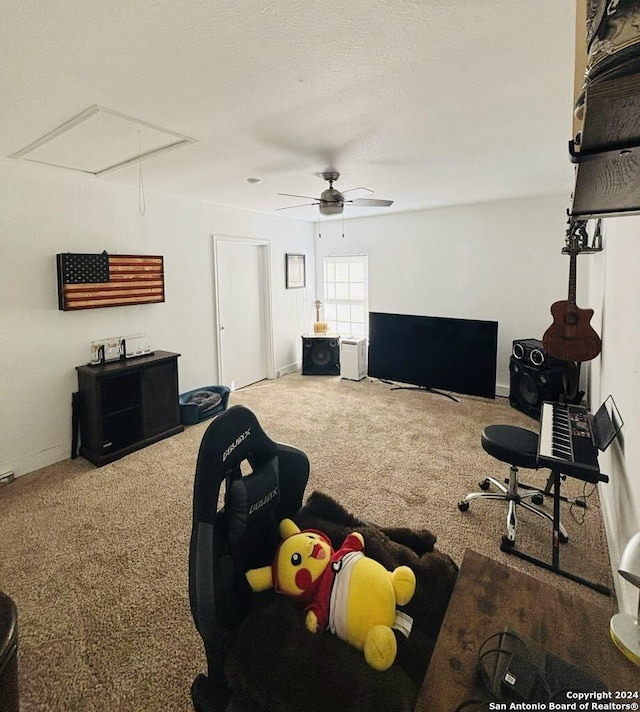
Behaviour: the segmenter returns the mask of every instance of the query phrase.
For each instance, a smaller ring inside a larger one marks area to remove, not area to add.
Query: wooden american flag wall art
[[[105,252],[91,254],[81,253],[57,253],[58,295],[59,309],[65,311],[117,306],[165,302],[163,256],[111,255]]]

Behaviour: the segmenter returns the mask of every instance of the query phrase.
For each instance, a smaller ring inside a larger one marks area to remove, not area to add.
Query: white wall
[[[0,163],[0,471],[13,470],[19,475],[69,456],[71,436],[71,393],[77,389],[75,366],[87,362],[91,340],[140,331],[149,333],[154,348],[179,352],[180,391],[213,383],[216,371],[212,234],[271,240],[276,370],[285,370],[300,361],[300,334],[307,330],[313,317],[314,273],[321,291],[323,255],[367,252],[370,268],[370,305],[372,310],[494,320],[499,321],[498,392],[509,393],[508,364],[512,339],[540,336],[551,322],[549,304],[567,295],[568,260],[560,255],[566,228],[567,197],[559,195],[347,220],[343,221],[324,222],[320,239],[315,225],[146,192],[146,216],[139,215],[137,192],[70,172],[8,161]],[[592,323],[603,338],[603,355],[588,364],[591,405],[612,393],[625,421],[622,437],[601,457],[601,467],[612,479],[600,491],[613,569],[626,542],[640,527],[640,443],[632,436],[640,426],[640,316],[640,284],[635,273],[640,260],[640,218],[628,217],[605,221],[605,250],[597,255],[579,257],[578,304],[597,310]],[[58,311],[55,258],[57,252],[98,252],[103,251],[164,255],[167,303],[69,312]],[[309,287],[305,290],[284,289],[284,253],[289,251],[307,254]],[[633,613],[637,594],[615,576],[621,607]]]
[[[508,394],[509,382],[508,366],[512,339],[541,336],[552,321],[549,309],[552,302],[567,298],[569,259],[561,254],[567,227],[567,197],[560,195],[348,220],[338,221],[321,224],[322,237],[316,240],[317,289],[322,289],[322,256],[366,252],[370,259],[370,309],[390,312],[496,320],[499,324],[497,393]],[[592,325],[602,337],[602,354],[582,367],[590,407],[593,411],[611,393],[625,422],[621,435],[599,459],[601,468],[611,479],[599,489],[612,568],[615,573],[624,545],[640,527],[640,440],[633,435],[640,430],[640,285],[637,274],[640,261],[640,217],[618,217],[604,221],[604,252],[578,256],[578,305],[595,309]],[[637,611],[638,591],[613,573],[619,607],[631,614]],[[593,235],[594,221],[588,222],[588,232]]]
[[[215,383],[217,370],[214,319],[213,259],[213,233],[271,240],[275,357],[276,371],[299,361],[300,335],[304,330],[313,290],[286,290],[284,274],[285,251],[307,254],[310,276],[314,275],[312,227],[306,223],[146,192],[145,217],[139,213],[137,192],[78,173],[8,161],[0,164],[0,368],[0,472],[11,469],[18,475],[69,457],[71,445],[71,393],[77,389],[75,366],[88,362],[90,341],[142,331],[150,335],[152,348],[179,352],[179,386],[181,391]],[[164,255],[166,303],[64,312],[58,310],[55,254],[61,252],[102,252]]]
[[[540,338],[551,323],[550,306],[552,302],[567,298],[568,259],[561,256],[567,224],[568,195],[547,196],[346,220],[343,227],[341,220],[321,224],[321,238],[316,240],[317,289],[322,290],[322,258],[326,255],[365,253],[369,255],[369,307],[373,311],[498,321],[497,393],[506,396],[509,390],[509,362],[512,340],[522,338]]]
[[[640,283],[637,272],[640,261],[640,217],[618,217],[604,221],[604,252],[594,257],[578,257],[590,261],[589,282],[590,286],[589,305],[597,310],[592,323],[602,336],[602,355],[590,371],[590,387],[592,410],[609,395],[613,395],[624,422],[621,433],[608,450],[599,458],[601,470],[610,476],[610,481],[599,488],[608,540],[612,569],[616,571],[623,548],[631,536],[640,529],[640,441],[635,436],[640,429],[640,314],[637,309],[640,302]],[[620,607],[630,613],[637,612],[637,590],[614,574]]]

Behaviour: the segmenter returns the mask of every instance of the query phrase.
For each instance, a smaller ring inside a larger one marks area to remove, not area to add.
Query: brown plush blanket
[[[434,549],[436,538],[430,531],[383,527],[357,519],[327,495],[315,491],[294,519],[299,527],[318,529],[328,534],[336,550],[349,532],[358,531],[364,536],[366,555],[377,560],[390,570],[404,563],[414,570],[417,581],[416,591],[411,601],[402,610],[413,618],[413,628],[408,639],[398,634],[398,655],[392,667],[384,672],[376,672],[365,662],[363,653],[329,633],[311,634],[306,630],[301,606],[286,597],[273,594],[264,597],[244,622],[226,662],[225,674],[232,688],[265,710],[272,712],[409,712],[413,709],[457,575],[457,567],[450,557]]]

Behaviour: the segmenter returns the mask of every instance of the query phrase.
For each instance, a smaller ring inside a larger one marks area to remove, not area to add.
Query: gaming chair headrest
[[[199,521],[214,521],[220,487],[227,476],[235,470],[246,459],[254,470],[259,464],[268,462],[278,454],[278,444],[269,438],[263,430],[252,411],[241,405],[235,405],[219,415],[208,427],[201,442],[197,461],[194,488],[194,518]]]

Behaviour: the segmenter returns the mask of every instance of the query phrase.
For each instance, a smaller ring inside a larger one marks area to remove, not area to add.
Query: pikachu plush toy
[[[364,555],[364,543],[362,535],[356,532],[348,535],[338,550],[334,551],[328,538],[321,532],[310,529],[301,531],[291,519],[284,519],[280,524],[281,541],[272,565],[248,571],[245,575],[253,591],[263,591],[273,587],[279,592],[292,597],[305,604],[305,626],[312,633],[327,629],[363,652],[366,660],[372,668],[382,671],[390,667],[395,659],[397,650],[396,639],[392,628],[396,619],[396,605],[405,606],[415,593],[416,581],[413,571],[408,566],[399,566],[392,573],[376,561]]]

